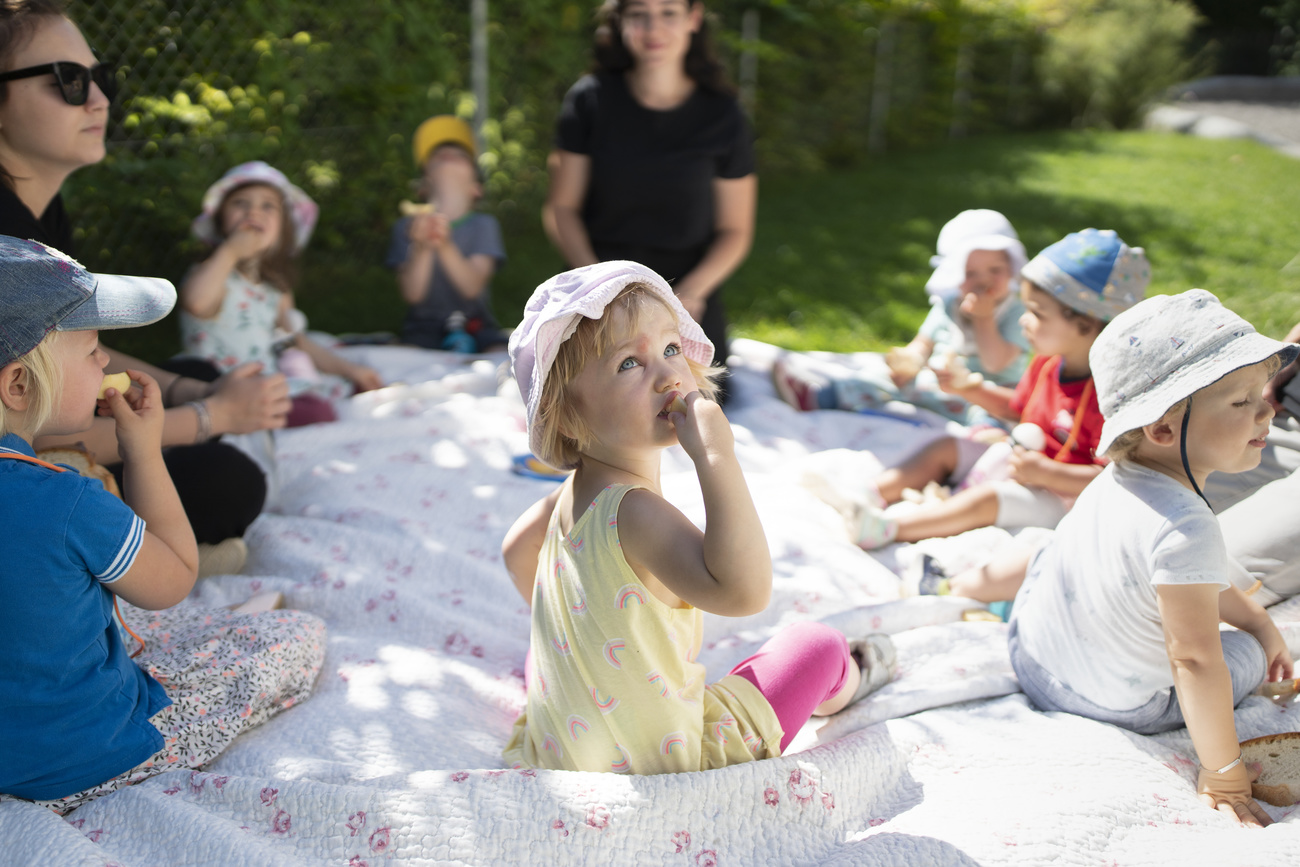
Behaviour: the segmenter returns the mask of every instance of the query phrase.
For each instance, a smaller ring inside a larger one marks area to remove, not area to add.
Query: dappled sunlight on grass
[[[1217,141],[1155,133],[1071,132],[980,137],[925,151],[886,156],[864,169],[804,176],[763,177],[754,251],[726,289],[735,334],[794,348],[838,350],[877,349],[909,340],[925,316],[929,261],[941,225],[965,208],[992,208],[1004,212],[1018,230],[1030,256],[1067,233],[1090,226],[1116,229],[1128,243],[1144,247],[1153,266],[1152,294],[1177,292],[1198,286],[1212,290],[1263,331],[1281,337],[1300,314],[1300,280],[1279,272],[1300,250],[1300,163],[1250,141]]]

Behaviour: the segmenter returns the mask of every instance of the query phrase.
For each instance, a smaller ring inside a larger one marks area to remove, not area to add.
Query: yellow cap
[[[422,166],[432,151],[440,145],[450,143],[456,144],[466,149],[473,158],[477,159],[477,148],[471,128],[466,122],[452,115],[441,115],[427,119],[417,129],[413,138],[413,155],[417,167]]]

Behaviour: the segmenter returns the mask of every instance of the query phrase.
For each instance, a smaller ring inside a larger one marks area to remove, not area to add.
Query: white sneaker
[[[853,704],[892,681],[897,671],[897,657],[896,650],[889,635],[876,633],[850,642],[851,654],[860,667],[861,677],[859,686],[849,704]]]

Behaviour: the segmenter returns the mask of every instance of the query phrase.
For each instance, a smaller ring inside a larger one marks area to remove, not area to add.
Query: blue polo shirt
[[[107,587],[129,571],[144,539],[144,522],[120,500],[106,492],[99,481],[0,455],[0,568],[0,609],[6,617],[0,632],[0,792],[33,799],[56,799],[90,788],[140,764],[163,746],[163,738],[148,719],[171,703],[161,686],[132,661],[112,619],[113,596]],[[29,443],[12,434],[0,438],[0,453],[35,456]]]

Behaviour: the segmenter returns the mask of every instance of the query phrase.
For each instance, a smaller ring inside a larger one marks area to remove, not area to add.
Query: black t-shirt
[[[646,109],[630,94],[624,76],[599,73],[581,78],[567,93],[557,126],[556,147],[591,158],[591,173],[582,217],[597,255],[605,259],[602,249],[650,249],[702,255],[714,236],[713,180],[742,178],[754,172],[753,142],[748,122],[735,98],[698,87],[680,107],[665,111]],[[681,274],[663,274],[671,280]]]
[[[61,194],[56,194],[39,219],[26,206],[11,189],[0,182],[0,234],[18,238],[35,240],[73,257],[72,226],[65,211]]]

